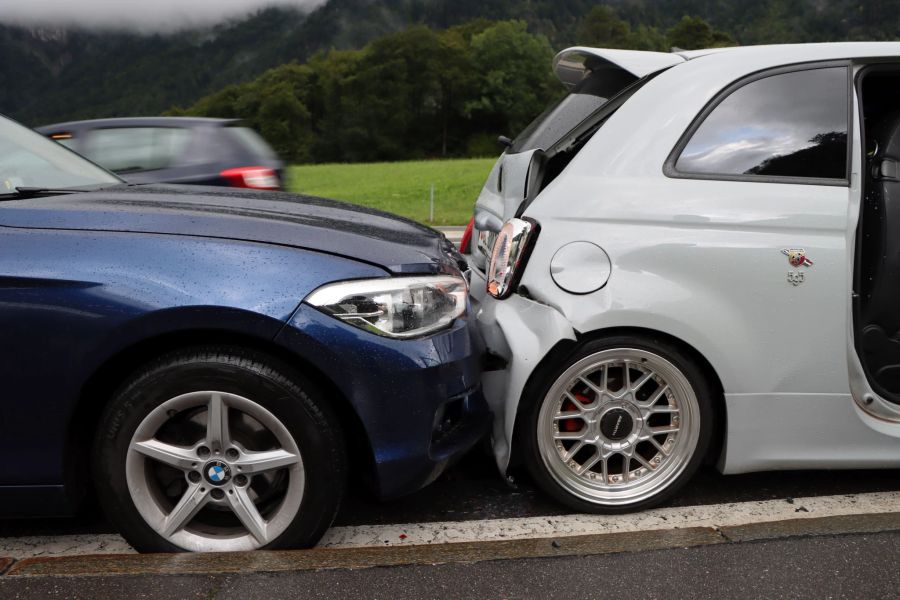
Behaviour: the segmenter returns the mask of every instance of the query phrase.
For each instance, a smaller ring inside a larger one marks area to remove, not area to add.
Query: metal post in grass
[[[434,223],[434,184],[431,184],[430,193],[430,211],[429,222]]]

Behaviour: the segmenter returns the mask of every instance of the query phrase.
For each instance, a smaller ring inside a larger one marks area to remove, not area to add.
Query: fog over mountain
[[[439,30],[477,20],[521,19],[528,23],[528,32],[546,36],[555,50],[583,42],[579,36],[581,19],[598,3],[613,7],[634,33],[662,35],[687,14],[701,17],[742,44],[852,40],[896,40],[900,31],[900,13],[895,0],[665,0],[0,0],[0,82],[0,112],[32,125],[85,118],[160,114],[174,106],[189,107],[203,96],[255,78],[271,68],[294,61],[302,63],[321,52],[359,48],[383,36],[417,24]]]
[[[273,6],[281,6],[309,11],[323,4],[327,0],[0,0],[0,24],[30,27],[77,27],[92,30],[124,30],[150,33],[171,32],[215,24],[231,19],[240,19],[262,8]]]

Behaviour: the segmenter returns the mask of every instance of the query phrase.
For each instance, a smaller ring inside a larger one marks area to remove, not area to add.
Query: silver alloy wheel
[[[685,375],[669,361],[654,353],[638,349],[622,348],[601,351],[581,359],[565,371],[553,385],[544,399],[538,417],[537,441],[541,458],[552,478],[568,492],[581,499],[599,505],[620,506],[642,502],[665,490],[687,467],[697,446],[700,428],[700,410],[696,394]]]
[[[285,425],[264,407],[242,396],[216,391],[199,391],[178,396],[165,401],[144,418],[133,435],[126,459],[126,479],[131,498],[145,522],[170,543],[189,551],[231,551],[256,549],[276,539],[294,520],[301,506],[305,482],[305,473],[299,448]]]

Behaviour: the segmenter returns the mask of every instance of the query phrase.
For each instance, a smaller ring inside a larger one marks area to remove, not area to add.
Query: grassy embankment
[[[339,199],[399,214],[427,224],[436,226],[465,225],[471,217],[474,203],[496,158],[483,159],[437,160],[385,163],[306,165],[289,167],[288,173],[288,188],[294,192]],[[429,197],[431,184],[435,186],[434,222],[429,222]]]

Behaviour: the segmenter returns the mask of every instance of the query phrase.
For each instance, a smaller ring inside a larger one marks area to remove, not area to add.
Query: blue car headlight
[[[347,323],[376,334],[394,338],[410,338],[422,336],[448,327],[466,311],[468,291],[467,282],[462,277],[447,275],[399,277],[348,281],[329,284],[314,291],[306,298],[305,302]]]

